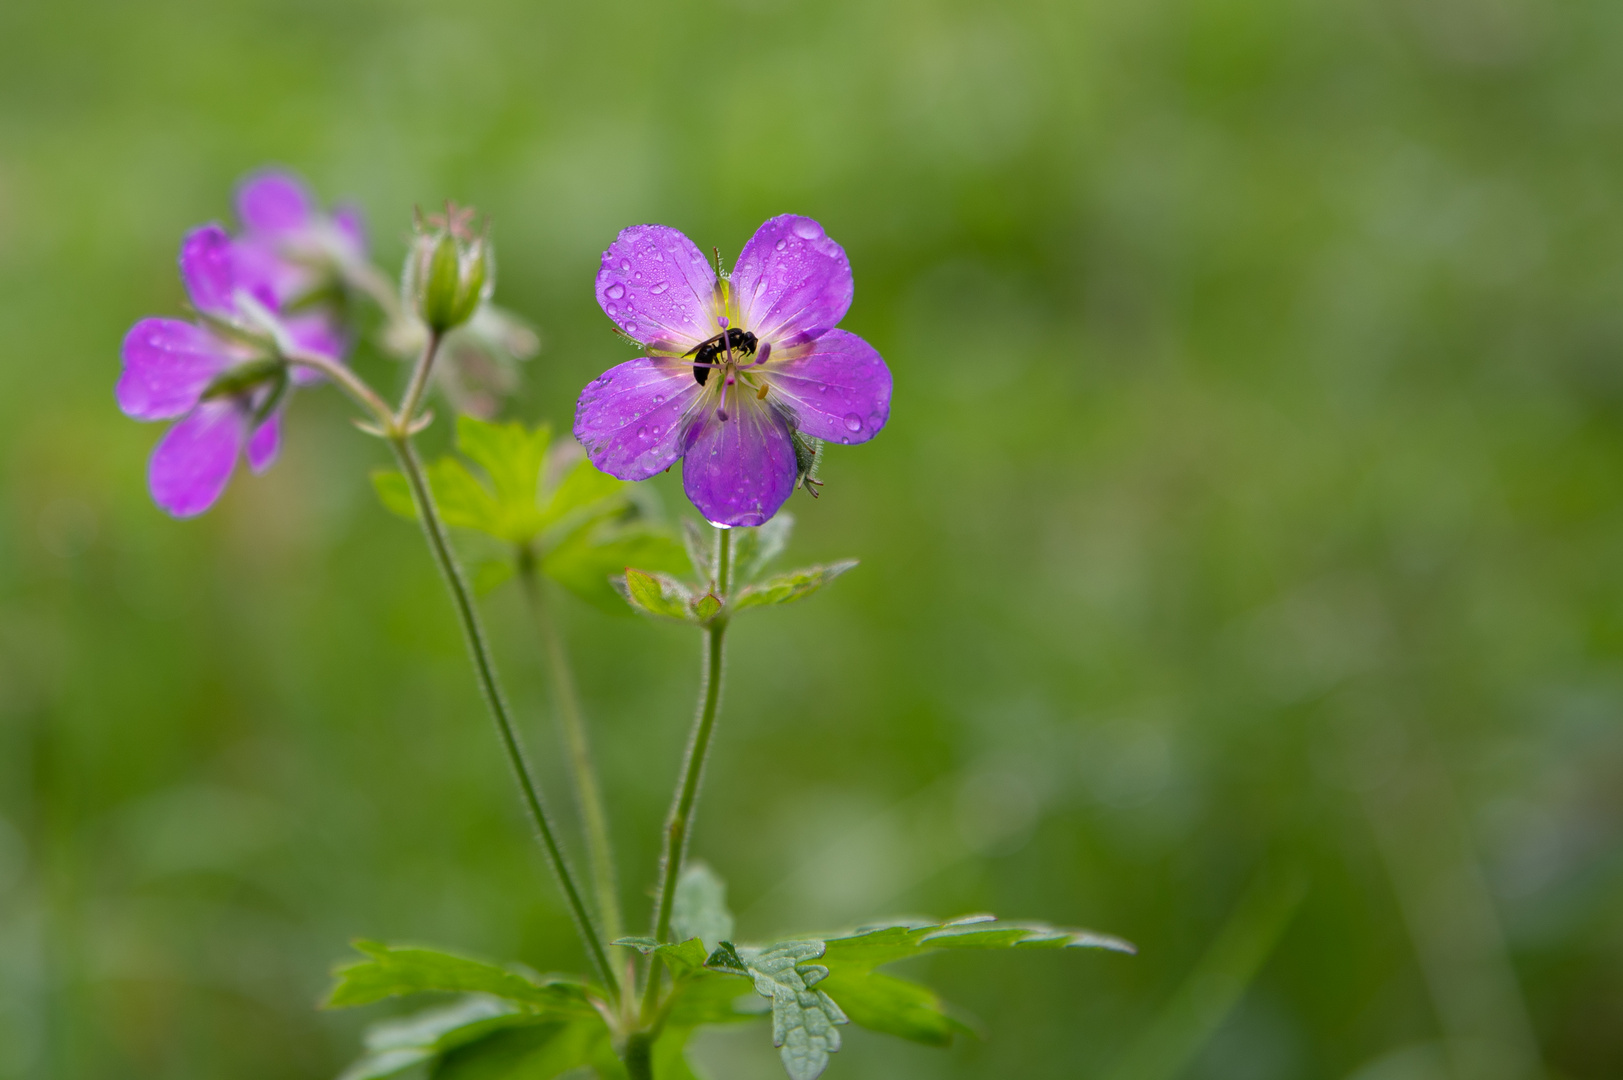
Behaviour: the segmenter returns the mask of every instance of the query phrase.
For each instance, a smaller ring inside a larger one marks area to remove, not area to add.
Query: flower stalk
[[[655,912],[653,937],[662,944],[670,939],[673,904],[720,699],[724,667],[724,641],[728,618],[722,613],[705,628],[700,705],[665,829],[666,843],[661,862],[660,885]],[[642,1021],[648,1025],[658,1011],[662,963],[658,952],[651,955],[642,1003]],[[729,588],[731,571],[731,530],[717,527],[716,554],[717,592],[725,598]]]
[[[612,998],[618,998],[621,986],[565,857],[537,785],[531,774],[501,686],[470,588],[458,564],[409,431],[404,425],[409,422],[413,400],[409,392],[387,433],[387,439],[408,482],[428,545],[453,601],[480,687],[549,865],[560,886],[574,922],[592,962]],[[425,385],[439,341],[439,335],[430,334],[412,378],[412,386]]]
[[[607,815],[590,748],[580,700],[568,657],[537,569],[534,553],[524,548],[518,556],[519,575],[533,623],[543,644],[550,676],[556,713],[571,768],[599,918],[606,938],[612,941],[622,936],[623,924]]]

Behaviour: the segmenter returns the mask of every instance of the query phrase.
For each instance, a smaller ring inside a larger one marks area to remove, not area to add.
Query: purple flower
[[[179,257],[181,274],[198,321],[157,318],[142,319],[127,333],[122,346],[123,369],[115,393],[124,413],[139,420],[180,419],[156,445],[149,466],[149,487],[158,505],[178,518],[199,515],[217,500],[244,452],[253,471],[260,474],[272,464],[280,443],[280,414],[290,379],[289,367],[280,355],[296,348],[338,359],[338,343],[323,324],[280,320],[275,289],[265,276],[240,271],[237,244],[217,224],[196,229],[184,239]]]
[[[850,444],[872,439],[888,419],[892,377],[876,349],[854,334],[834,328],[851,304],[854,283],[844,250],[811,218],[783,214],[765,222],[745,246],[731,276],[719,278],[707,258],[683,233],[651,224],[624,229],[604,255],[595,286],[599,304],[623,333],[643,345],[649,354],[616,366],[587,386],[578,401],[574,432],[598,468],[623,480],[644,480],[683,458],[684,491],[697,508],[717,526],[758,526],[774,516],[796,486],[796,439],[803,437]]]

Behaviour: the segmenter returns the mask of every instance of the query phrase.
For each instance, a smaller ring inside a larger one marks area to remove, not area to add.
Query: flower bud
[[[429,216],[426,227],[420,220],[406,263],[402,284],[404,301],[435,334],[441,334],[469,320],[494,288],[494,265],[488,235],[473,235],[470,228],[471,210],[459,210],[448,203],[446,214]]]

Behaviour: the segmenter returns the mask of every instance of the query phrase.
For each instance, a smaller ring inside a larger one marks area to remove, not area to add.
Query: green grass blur
[[[334,392],[299,396],[280,463],[194,523],[167,521],[145,495],[144,462],[159,428],[122,419],[111,400],[121,335],[135,318],[179,309],[174,254],[183,229],[228,214],[234,181],[273,162],[365,207],[382,262],[396,265],[413,204],[468,200],[494,217],[502,302],[536,322],[546,341],[508,415],[567,427],[580,386],[626,353],[592,299],[597,256],[622,225],[657,220],[734,253],[763,218],[787,210],[816,216],[851,255],[858,289],[846,326],[878,345],[896,376],[893,419],[874,444],[831,451],[820,502],[796,496],[796,559],[862,558],[827,595],[743,621],[693,850],[727,877],[745,936],[837,925],[878,914],[995,912],[1121,933],[1142,955],[943,956],[919,973],[978,1018],[988,1037],[941,1052],[852,1032],[827,1077],[1457,1080],[1623,1076],[1623,5],[1597,0],[1099,0],[659,3],[8,0],[0,6],[0,1078],[262,1079],[333,1076],[354,1054],[366,1015],[317,1012],[328,968],[354,936],[418,941],[557,970],[583,966],[564,912],[531,844],[435,573],[416,532],[378,506],[366,477],[385,457]],[[626,895],[639,919],[698,676],[695,634],[561,603],[609,791]],[[486,604],[503,667],[555,805],[566,802],[539,654],[513,594]],[[699,1045],[716,1080],[777,1075],[763,1027]],[[1299,907],[1248,899],[1281,879],[1306,883]],[[672,513],[685,507],[669,476],[654,482]]]

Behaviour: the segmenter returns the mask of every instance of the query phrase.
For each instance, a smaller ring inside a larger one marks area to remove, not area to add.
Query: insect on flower
[[[783,214],[764,223],[745,246],[731,275],[719,274],[691,240],[675,229],[651,224],[624,229],[606,252],[595,284],[599,303],[621,332],[643,346],[647,355],[618,365],[585,387],[577,406],[575,433],[598,468],[624,480],[645,480],[682,459],[684,490],[696,507],[717,526],[757,526],[771,518],[808,474],[809,439],[850,444],[871,440],[888,420],[892,378],[878,351],[857,335],[836,328],[853,300],[853,280],[845,251],[811,218]]]

